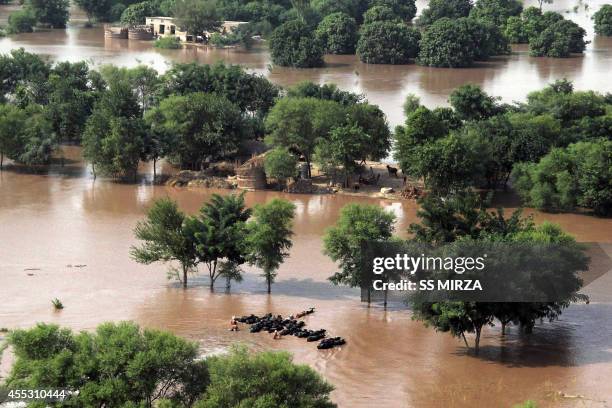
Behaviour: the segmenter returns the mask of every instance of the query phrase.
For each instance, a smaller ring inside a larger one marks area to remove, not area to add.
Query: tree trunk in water
[[[185,266],[183,266],[183,288],[186,289],[187,287],[187,267]]]
[[[507,323],[503,321],[501,323],[501,333],[503,337],[505,335],[506,325]]]
[[[4,169],[3,168],[3,161],[4,155],[2,152],[0,155],[0,170]]]
[[[153,159],[153,173],[154,177],[153,180],[155,183],[156,175],[156,163],[157,159]]]
[[[267,277],[267,293],[270,294],[271,292],[271,281],[270,277]]]
[[[479,352],[479,345],[481,333],[482,327],[481,325],[480,327],[476,327],[476,331],[475,346],[475,353],[478,354]]]
[[[95,164],[92,161],[92,170],[94,181],[96,178]]]
[[[369,288],[368,287],[367,294],[367,299],[368,307],[370,307],[371,301],[371,293]]]
[[[384,295],[384,309],[388,308],[387,307],[387,300],[388,292],[389,291],[385,290]]]
[[[462,337],[464,341],[466,348],[470,349],[469,348],[469,345],[465,336],[465,333],[462,332]]]
[[[209,269],[210,279],[210,290],[211,292],[214,291],[214,285],[216,278],[216,269],[217,265],[216,260],[213,264],[212,269]]]

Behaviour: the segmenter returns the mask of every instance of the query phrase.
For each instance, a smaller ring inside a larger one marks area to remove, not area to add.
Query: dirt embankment
[[[340,194],[395,199],[416,199],[424,193],[422,184],[414,181],[402,174],[401,170],[380,162],[367,162],[362,167],[361,174],[355,174],[350,177],[348,185],[343,185],[342,181],[335,180],[313,167],[311,179],[291,179],[280,190],[288,193],[301,194]],[[168,179],[165,184],[175,187],[198,187],[234,189],[238,188],[253,189],[249,186],[241,185],[240,177],[236,176],[239,169],[236,164],[224,163],[218,163],[205,170],[199,171],[181,171]],[[276,180],[267,178],[266,183],[268,189],[279,190]]]

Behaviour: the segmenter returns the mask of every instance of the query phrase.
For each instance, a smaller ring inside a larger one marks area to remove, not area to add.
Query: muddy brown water
[[[220,60],[245,66],[249,70],[265,75],[272,81],[285,87],[306,79],[318,83],[334,83],[343,89],[364,94],[368,100],[380,106],[388,116],[390,124],[394,126],[403,122],[402,104],[407,94],[417,94],[428,107],[447,104],[448,95],[457,87],[466,83],[478,84],[491,94],[502,97],[504,102],[523,101],[528,92],[536,90],[553,81],[565,77],[575,82],[576,89],[593,89],[603,92],[612,92],[612,38],[594,36],[591,16],[606,0],[585,1],[569,0],[557,0],[551,5],[545,5],[545,10],[559,11],[586,29],[590,43],[584,55],[563,59],[537,58],[529,57],[526,45],[516,46],[512,55],[496,58],[468,69],[448,69],[421,67],[413,64],[398,66],[361,64],[355,56],[326,56],[326,67],[318,69],[294,69],[278,67],[270,68],[270,55],[263,47],[257,47],[250,51],[227,49],[223,50],[191,47],[180,50],[158,50],[152,47],[152,42],[121,40],[105,40],[102,28],[82,29],[83,14],[76,14],[76,19],[68,30],[55,30],[12,36],[0,40],[0,53],[5,53],[16,47],[23,47],[28,51],[47,55],[54,60],[89,61],[94,65],[111,63],[124,66],[134,66],[141,63],[150,65],[163,72],[172,61],[210,63]],[[15,6],[0,6],[0,24],[4,21]],[[419,0],[416,4],[421,11],[427,2]],[[538,4],[531,0],[525,2],[527,6]]]
[[[28,327],[42,320],[80,329],[92,329],[102,321],[132,319],[146,326],[167,329],[198,342],[204,354],[221,352],[238,341],[258,350],[269,349],[292,351],[297,362],[310,364],[336,386],[332,398],[342,407],[505,407],[529,398],[539,401],[542,407],[571,406],[608,407],[612,398],[612,339],[612,305],[599,302],[571,307],[557,323],[540,325],[532,336],[524,337],[513,327],[502,341],[498,327],[487,329],[479,358],[466,353],[461,341],[412,321],[410,312],[397,304],[387,311],[378,306],[369,308],[360,303],[357,290],[330,285],[326,280],[335,267],[321,252],[323,231],[335,222],[342,206],[350,202],[376,203],[396,213],[398,233],[415,220],[416,207],[413,201],[394,202],[379,199],[342,196],[285,195],[274,192],[251,192],[246,197],[249,207],[281,195],[297,205],[292,253],[280,270],[271,296],[265,295],[265,286],[257,271],[249,267],[244,281],[225,294],[222,281],[214,294],[210,292],[202,275],[193,278],[187,291],[165,277],[168,269],[165,265],[142,266],[129,259],[129,246],[136,243],[131,231],[154,199],[166,196],[176,199],[184,210],[193,214],[215,190],[178,188],[149,185],[150,166],[142,166],[143,179],[138,184],[121,184],[98,178],[95,182],[80,161],[78,147],[63,147],[68,160],[64,169],[55,164],[48,173],[29,174],[10,167],[0,174],[0,327]],[[331,334],[345,337],[349,343],[340,349],[318,351],[314,345],[293,337],[275,341],[266,334],[234,333],[227,330],[230,315],[273,313],[287,315],[315,305],[317,312],[306,318],[309,328],[327,328]],[[555,215],[533,212],[537,221],[550,220],[558,223],[582,241],[599,242],[602,249],[612,255],[612,220],[574,214]],[[585,292],[609,296],[612,289],[612,272],[589,285]],[[60,298],[66,307],[60,312],[52,311],[51,298]],[[587,398],[578,400],[554,397],[558,391]],[[0,372],[6,374],[11,358],[6,354]]]
[[[0,173],[0,327],[28,327],[39,321],[53,322],[79,329],[91,329],[103,321],[132,319],[146,326],[164,328],[198,342],[204,354],[221,352],[237,341],[256,349],[280,349],[292,352],[297,362],[310,364],[336,386],[332,398],[342,407],[505,407],[532,398],[545,407],[570,406],[604,407],[612,405],[612,305],[605,302],[612,290],[612,273],[603,275],[585,289],[595,302],[570,307],[559,322],[542,324],[530,337],[521,336],[514,327],[502,340],[497,327],[487,329],[479,358],[467,354],[461,342],[411,320],[410,312],[396,304],[389,310],[361,305],[356,290],[335,287],[325,281],[335,267],[321,252],[323,231],[335,222],[341,207],[350,202],[375,203],[391,210],[398,216],[397,231],[402,232],[416,219],[416,205],[411,201],[395,202],[377,199],[342,196],[284,195],[272,192],[247,193],[248,206],[281,195],[297,204],[294,243],[290,258],[282,266],[271,297],[265,294],[265,286],[257,271],[248,267],[245,280],[228,294],[221,288],[210,294],[204,276],[194,277],[188,291],[166,279],[167,267],[162,265],[141,266],[129,259],[129,246],[135,243],[131,230],[154,199],[170,195],[186,212],[195,212],[214,190],[173,188],[149,185],[146,177],[138,184],[120,184],[101,179],[94,181],[79,159],[78,148],[64,148],[69,161],[65,168],[54,166],[49,173],[30,174],[10,169]],[[444,104],[452,89],[466,82],[481,84],[486,91],[511,102],[557,78],[566,77],[574,81],[577,88],[611,92],[612,39],[593,36],[590,16],[604,1],[581,2],[557,1],[546,9],[569,10],[578,5],[579,11],[565,14],[586,28],[592,41],[584,56],[560,60],[529,58],[525,47],[516,47],[513,54],[470,69],[455,70],[405,66],[366,66],[351,56],[326,57],[326,68],[310,70],[269,68],[269,55],[260,47],[250,51],[189,48],[177,51],[154,50],[149,42],[104,41],[102,30],[74,27],[0,39],[0,53],[19,46],[58,60],[89,60],[93,65],[111,63],[129,67],[145,62],[163,71],[171,61],[225,62],[238,63],[284,86],[303,80],[337,83],[341,88],[364,93],[370,101],[380,105],[393,125],[402,122],[401,104],[406,94],[415,93],[429,106]],[[231,315],[268,312],[288,314],[316,305],[318,311],[307,319],[310,328],[327,328],[331,334],[346,337],[348,345],[340,349],[321,351],[300,339],[290,338],[274,341],[266,334],[228,333],[226,324]],[[545,214],[530,209],[537,222],[554,221],[582,241],[600,243],[601,250],[612,256],[612,220],[577,214]],[[54,313],[49,300],[58,296],[67,308]],[[11,360],[6,352],[0,368],[0,375],[5,375]],[[516,206],[515,198],[501,201],[509,211]],[[8,8],[0,6],[0,21],[6,18]],[[583,398],[560,398],[558,392]],[[144,165],[141,171],[150,177],[151,169]],[[606,260],[595,259],[606,267]]]

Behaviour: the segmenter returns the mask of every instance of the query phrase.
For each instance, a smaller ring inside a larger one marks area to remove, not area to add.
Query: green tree
[[[56,388],[80,390],[66,401],[50,404],[55,407],[110,406],[131,406],[154,407],[162,399],[169,400],[177,406],[190,406],[201,396],[208,382],[206,363],[198,359],[197,345],[166,332],[150,329],[141,329],[132,322],[103,323],[92,333],[84,331],[74,335],[69,329],[61,329],[57,326],[40,323],[31,329],[13,331],[8,338],[17,359],[7,380],[9,388]]]
[[[5,156],[13,159],[17,157],[22,146],[22,137],[27,118],[27,115],[25,111],[13,105],[7,104],[0,104],[0,171],[3,165]]]
[[[275,178],[279,181],[279,188],[285,183],[288,178],[295,177],[297,170],[297,166],[298,162],[296,157],[287,148],[281,147],[277,147],[266,153],[265,160],[264,164],[266,175]]]
[[[88,67],[85,62],[72,63],[68,62],[62,62],[53,67],[48,79],[49,91],[48,97],[47,114],[58,137],[64,141],[80,141],[83,132],[87,121],[92,112],[97,96],[97,91],[90,86],[91,75]]]
[[[467,17],[472,9],[473,5],[472,0],[430,0],[427,8],[425,8],[417,20],[417,24],[423,26],[427,26],[442,18],[449,18],[454,19],[456,18]]]
[[[467,84],[455,89],[450,95],[449,100],[451,105],[458,115],[460,119],[467,121],[472,120],[482,120],[500,113],[500,107],[497,105],[499,98],[490,96],[477,85]]]
[[[30,166],[39,165],[45,165],[50,163],[52,155],[57,148],[58,144],[57,136],[53,131],[51,124],[44,113],[43,108],[35,105],[29,105],[25,110],[28,118],[23,129],[19,148],[15,155],[11,158],[16,162]]]
[[[509,17],[514,16],[520,16],[523,10],[523,7],[521,2],[517,0],[478,0],[470,13],[470,17],[488,21],[499,27],[505,27]]]
[[[379,21],[361,26],[360,35],[357,47],[357,53],[362,62],[376,64],[403,64],[416,57],[419,51],[420,32],[402,23],[387,21]]]
[[[334,13],[325,17],[318,26],[316,33],[324,48],[326,53],[335,54],[354,54],[357,41],[357,26],[355,20],[346,14],[342,13]]]
[[[43,24],[47,24],[54,28],[65,28],[69,18],[69,8],[70,4],[69,0],[26,0],[25,6],[31,8],[38,21]]]
[[[205,203],[200,212],[194,225],[197,230],[195,235],[198,260],[206,265],[210,280],[210,289],[214,291],[214,283],[223,271],[219,269],[219,263],[224,260],[239,265],[245,262],[245,247],[246,223],[252,212],[245,207],[244,194],[223,196],[214,193],[209,202]]]
[[[364,20],[363,24],[365,25],[383,21],[400,22],[398,16],[394,14],[393,10],[386,6],[378,5],[370,8],[364,13],[363,20]]]
[[[559,58],[568,57],[573,53],[583,53],[586,47],[584,36],[586,36],[586,31],[575,23],[568,20],[562,20],[553,24],[541,32],[537,37],[533,37],[529,42],[530,52],[530,56],[543,57],[550,57]]]
[[[188,283],[188,273],[196,271],[198,262],[195,244],[195,222],[179,210],[176,202],[167,198],[158,200],[149,209],[145,220],[139,221],[134,230],[136,238],[145,242],[141,245],[132,247],[130,252],[133,259],[146,265],[156,262],[178,262],[181,268],[182,276],[178,276],[185,289]]]
[[[28,104],[27,100],[24,105],[19,94],[27,92],[31,98],[31,102],[36,103],[44,103],[47,92],[47,81],[50,70],[50,64],[45,61],[41,56],[26,52],[23,48],[11,50],[9,54],[4,54],[0,55],[0,70],[2,81],[0,81],[0,101],[4,101],[8,97],[14,98],[23,107]]]
[[[303,81],[287,89],[287,96],[295,98],[314,98],[334,101],[344,106],[351,106],[362,103],[364,99],[363,95],[341,90],[334,84],[316,84],[310,81]]]
[[[141,116],[141,110],[129,84],[123,80],[111,84],[96,105],[92,114],[88,119],[82,141],[84,158],[91,163],[95,176],[97,168],[103,174],[115,177],[126,177],[135,179],[139,162],[144,152],[144,122]]]
[[[608,36],[612,36],[612,4],[603,4],[600,8],[593,16],[595,32],[600,35]]]
[[[149,16],[157,15],[158,11],[153,2],[149,1],[141,1],[143,2],[135,3],[130,5],[125,9],[121,15],[120,23],[130,26],[143,25],[146,21],[146,17]]]
[[[272,60],[276,64],[283,66],[290,66],[300,68],[304,68],[319,67],[324,65],[323,57],[324,51],[324,47],[311,28],[305,22],[298,20],[293,20],[287,22],[276,28],[270,37],[269,44]]]
[[[245,347],[232,349],[228,355],[210,357],[206,360],[210,377],[210,382],[205,395],[194,407],[199,408],[236,407],[284,407],[307,408],[332,408],[337,406],[330,400],[330,394],[333,389],[319,374],[307,365],[297,365],[292,362],[291,354],[284,352],[265,352],[254,354],[250,353]]]
[[[271,293],[271,286],[277,275],[277,270],[283,262],[289,255],[289,250],[292,246],[291,236],[293,235],[292,224],[295,213],[295,205],[286,200],[275,198],[267,203],[255,206],[253,213],[253,219],[247,223],[247,243],[248,253],[247,258],[251,264],[261,268],[263,272],[262,276],[266,279],[267,293]]]
[[[394,15],[405,22],[410,22],[415,16],[417,11],[416,4],[415,0],[373,0],[372,6],[384,6],[390,8],[393,12]]]
[[[432,23],[424,32],[420,45],[420,50],[417,62],[423,65],[441,67],[467,67],[472,65],[476,56],[472,34],[468,26],[460,21],[447,18],[441,18]]]
[[[339,126],[332,129],[328,137],[320,141],[315,150],[315,158],[322,168],[334,168],[342,167],[344,174],[344,187],[350,186],[350,176],[357,168],[356,161],[365,158],[364,152],[367,148],[369,137],[361,127],[355,124],[349,124],[351,125]]]
[[[515,187],[525,202],[538,208],[548,210],[573,210],[577,205],[592,209],[596,214],[607,215],[612,213],[612,190],[610,164],[612,157],[612,141],[601,139],[591,142],[581,142],[571,145],[566,148],[557,148],[553,149],[537,163],[525,163],[515,166],[512,173]]]
[[[15,11],[9,15],[8,20],[7,32],[10,34],[22,33],[29,32],[33,32],[34,27],[37,21],[35,16],[31,9],[26,8],[24,9]]]
[[[282,98],[271,110],[266,119],[266,130],[268,134],[265,139],[266,144],[274,147],[279,146],[296,149],[303,155],[309,168],[315,147],[320,139],[326,138],[332,128],[345,120],[346,109],[337,102],[312,98]]]
[[[214,0],[177,0],[173,12],[179,26],[186,31],[194,35],[202,35],[206,32],[212,32],[217,30],[221,25],[220,18],[217,11],[217,7]]]
[[[156,131],[168,135],[170,151],[168,153],[184,168],[199,169],[205,161],[218,159],[234,153],[245,136],[245,125],[239,109],[226,98],[213,94],[206,94],[197,92],[181,96],[171,96],[161,101],[159,107],[152,109],[147,118]]]
[[[385,242],[391,240],[394,229],[395,215],[375,205],[348,204],[342,208],[339,219],[336,224],[327,230],[324,237],[324,254],[330,257],[333,261],[338,263],[340,270],[330,277],[330,281],[335,284],[345,284],[355,288],[363,285],[362,267],[362,245],[371,241]]]
[[[368,160],[378,161],[386,158],[391,147],[391,135],[385,114],[377,105],[372,105],[366,102],[355,104],[349,107],[347,117],[347,123],[350,125],[356,125],[361,129],[366,139],[366,142],[360,144],[361,152],[361,157],[359,157],[362,161]]]

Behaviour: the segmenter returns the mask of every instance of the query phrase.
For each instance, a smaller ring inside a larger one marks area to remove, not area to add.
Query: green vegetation
[[[569,56],[573,53],[582,53],[586,47],[584,37],[587,32],[575,23],[568,20],[560,20],[547,28],[539,34],[539,36],[530,41],[530,55],[539,57],[543,57],[541,56],[560,58]]]
[[[182,46],[179,38],[177,37],[160,37],[162,38],[158,38],[154,43],[155,48],[165,49],[178,49],[182,48]]]
[[[178,25],[186,31],[195,35],[204,35],[205,32],[217,30],[221,25],[220,17],[217,12],[216,3],[212,0],[177,0],[173,10]]]
[[[63,304],[58,298],[53,298],[51,302],[55,310],[60,310],[64,309],[64,305]]]
[[[537,163],[520,163],[515,166],[512,174],[514,185],[526,204],[531,205],[539,209],[572,211],[578,207],[590,208],[597,214],[604,215],[612,213],[612,141],[603,139],[572,144],[565,148],[554,148]]]
[[[316,33],[323,46],[326,53],[333,54],[354,54],[355,52],[358,35],[357,34],[357,25],[354,19],[345,13],[338,12],[329,15],[324,18],[318,26]]]
[[[134,231],[137,238],[145,242],[141,246],[132,247],[131,257],[139,263],[148,264],[156,262],[179,262],[183,276],[176,274],[186,289],[189,272],[197,273],[197,266],[204,263],[210,279],[210,289],[213,290],[215,282],[219,277],[225,277],[227,281],[241,279],[240,265],[248,262],[262,269],[269,291],[276,275],[276,270],[287,256],[286,252],[291,246],[291,225],[294,214],[294,205],[281,199],[273,200],[266,205],[256,206],[251,220],[251,210],[245,207],[244,194],[223,196],[214,194],[209,202],[205,203],[196,216],[187,216],[180,211],[176,203],[168,199],[157,200],[149,210],[146,219],[138,223]]]
[[[432,0],[428,2],[428,7],[423,10],[416,23],[421,26],[428,26],[440,19],[445,18],[455,19],[469,16],[473,6],[472,2],[469,0]]]
[[[10,14],[8,20],[7,33],[11,34],[33,32],[35,26],[37,22],[36,17],[30,8],[26,8],[21,10],[16,11]]]
[[[177,276],[186,289],[188,282],[188,272],[194,272],[198,263],[196,249],[194,242],[195,222],[179,210],[176,203],[168,199],[160,199],[154,203],[147,213],[147,219],[139,221],[134,231],[136,238],[144,242],[140,247],[132,247],[130,256],[138,262],[146,265],[156,262],[168,262],[175,261],[180,264],[182,275]]]
[[[415,29],[409,27],[402,22],[388,21],[377,21],[367,24],[365,24],[361,27],[359,41],[357,47],[357,53],[361,61],[368,63],[379,64],[403,64],[416,57],[419,49],[420,33]]]
[[[440,67],[470,67],[476,61],[486,60],[491,56],[509,53],[509,47],[506,39],[495,24],[486,21],[467,18],[450,19],[445,17],[437,20],[426,28],[420,43],[420,50],[417,61],[419,64]]]
[[[291,229],[295,211],[295,205],[285,200],[279,199],[273,199],[265,204],[255,206],[253,213],[253,219],[247,225],[248,232],[246,242],[247,252],[246,256],[250,263],[262,269],[267,285],[267,293],[271,293],[271,286],[277,275],[276,271],[282,263],[289,255],[288,251],[292,246],[291,238],[292,233]]]
[[[295,177],[297,173],[298,160],[286,147],[277,147],[266,153],[264,166],[266,174],[269,177],[276,178],[279,182],[279,189],[284,184],[288,178]]]
[[[324,48],[314,30],[301,20],[291,20],[276,28],[270,37],[270,50],[273,63],[283,66],[290,66],[300,68],[318,67],[323,65],[323,56]]]
[[[451,94],[450,101],[453,109],[439,108],[432,110],[418,105],[418,100],[410,99],[405,125],[396,128],[394,157],[406,175],[423,180],[429,190],[447,194],[469,187],[494,189],[506,186],[512,172],[515,186],[527,204],[550,210],[572,210],[578,207],[589,208],[599,214],[610,214],[609,199],[612,189],[605,180],[609,175],[609,130],[612,125],[607,97],[593,92],[575,92],[569,81],[558,81],[544,89],[528,95],[527,103],[512,106],[500,104],[498,99],[488,95],[474,85],[464,85]],[[567,146],[577,142],[584,142],[572,147]],[[551,158],[542,158],[549,153]]]
[[[361,259],[363,255],[362,250],[362,243],[370,241],[387,241],[391,239],[394,229],[395,215],[383,209],[377,205],[348,204],[342,208],[340,217],[335,225],[327,230],[324,239],[324,253],[339,264],[340,270],[330,277],[330,281],[335,284],[344,284],[353,287],[358,287],[362,285]]]
[[[10,388],[57,388],[77,390],[62,406],[120,406],[225,407],[255,405],[260,406],[335,407],[328,397],[333,388],[308,366],[294,364],[289,353],[265,352],[254,354],[243,348],[232,348],[228,354],[200,360],[197,344],[185,340],[170,333],[151,329],[142,329],[130,322],[101,324],[94,332],[81,332],[77,334],[54,325],[42,324],[27,330],[15,330],[9,334],[9,343],[14,351],[16,360],[5,384]]]
[[[47,25],[53,28],[65,28],[69,18],[69,8],[70,4],[69,0],[26,0],[24,4],[26,8],[31,9],[37,21],[43,25]]]
[[[600,8],[593,16],[595,31],[597,34],[607,36],[612,36],[612,4],[604,4]]]
[[[519,16],[523,9],[522,3],[517,0],[480,0],[475,3],[474,7],[470,12],[470,17],[490,22],[499,27],[505,27],[506,24],[509,18],[513,16]]]

